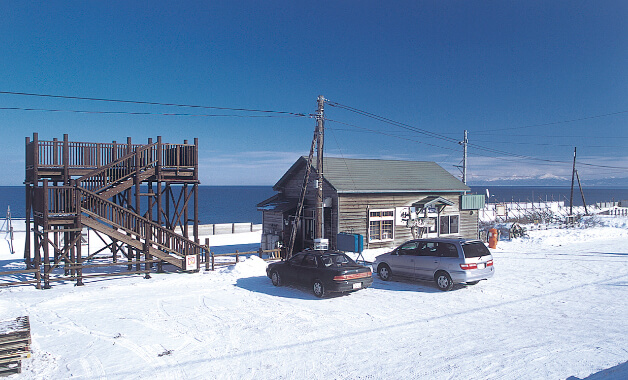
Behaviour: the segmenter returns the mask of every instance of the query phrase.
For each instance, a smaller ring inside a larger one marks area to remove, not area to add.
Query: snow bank
[[[237,278],[242,278],[258,276],[266,276],[266,271],[267,263],[263,260],[257,256],[252,255],[248,257],[244,257],[240,258],[240,262],[232,266],[220,269],[224,273],[229,273],[233,275]]]

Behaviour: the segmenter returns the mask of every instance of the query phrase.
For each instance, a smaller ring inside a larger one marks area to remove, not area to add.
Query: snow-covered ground
[[[496,276],[475,286],[459,286],[448,292],[439,292],[432,283],[410,282],[384,282],[376,278],[372,287],[348,295],[317,299],[306,289],[273,286],[265,274],[266,263],[256,257],[214,272],[153,274],[147,281],[140,276],[87,281],[84,287],[57,283],[51,290],[37,290],[32,286],[0,288],[0,320],[29,314],[32,328],[32,357],[23,361],[23,373],[9,378],[32,379],[341,379],[424,379],[441,378],[464,379],[556,379],[581,378],[628,379],[628,218],[602,218],[605,225],[586,229],[554,229],[530,231],[530,237],[499,243],[494,252]],[[7,254],[3,244],[2,267],[9,267],[17,258]],[[366,251],[365,258],[370,259],[378,252]]]

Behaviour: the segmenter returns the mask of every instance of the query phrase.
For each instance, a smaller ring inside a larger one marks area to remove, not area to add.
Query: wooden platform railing
[[[42,217],[45,215],[52,217],[72,215],[76,215],[78,210],[77,209],[75,199],[75,188],[71,186],[48,186],[48,181],[44,179],[42,187],[33,187],[34,196],[33,209],[35,217]]]
[[[41,168],[98,168],[117,161],[122,157],[151,144],[96,143],[61,141],[57,140],[49,141],[35,140],[26,144],[26,170],[30,169],[34,166]],[[160,162],[163,167],[193,167],[197,164],[196,145],[192,144],[183,144],[161,143],[155,143],[160,154],[155,156]]]
[[[30,143],[33,147],[27,149],[27,153],[33,154],[36,146],[37,160],[32,162],[33,166],[36,162],[39,168],[57,168],[66,166],[70,168],[97,168],[112,162],[134,150],[143,146],[143,144],[99,143],[78,142],[60,141],[56,140],[50,141],[42,141],[38,140]]]
[[[187,144],[175,144],[163,143],[158,148],[160,162],[160,166],[164,169],[186,167],[186,168],[195,167],[198,163],[197,161],[196,146]]]

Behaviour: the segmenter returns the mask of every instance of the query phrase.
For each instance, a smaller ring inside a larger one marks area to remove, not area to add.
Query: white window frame
[[[368,239],[369,243],[373,242],[386,242],[394,240],[395,230],[395,211],[394,207],[389,209],[368,209]],[[371,223],[376,221],[379,225],[379,239],[372,238],[371,229]],[[384,230],[383,226],[385,221],[390,223],[386,223],[390,226],[390,237],[382,238]],[[383,212],[391,213],[391,215],[382,216]],[[372,213],[380,213],[380,216],[372,216]]]
[[[438,232],[440,236],[453,235],[459,235],[460,231],[460,215],[458,214],[447,214],[443,215],[439,216]],[[450,232],[444,233],[441,229],[441,221],[444,217],[448,219],[448,231],[451,231],[451,217],[457,217],[457,232],[452,233]]]

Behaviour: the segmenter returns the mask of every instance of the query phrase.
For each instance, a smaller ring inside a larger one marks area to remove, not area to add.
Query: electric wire
[[[357,128],[365,132],[372,133],[380,134],[386,136],[408,141],[425,145],[435,147],[440,149],[451,150],[458,152],[460,152],[460,149],[455,149],[442,146],[404,137],[376,130],[366,128],[362,127],[352,124],[339,121],[333,119],[325,118],[325,120],[334,123],[340,124]]]
[[[85,97],[61,95],[43,94],[23,92],[4,91],[0,91],[0,94],[50,98],[93,101],[103,102],[132,104],[153,105],[179,107],[222,110],[248,112],[269,113],[293,115],[299,117],[309,117],[310,115],[303,113],[298,113],[283,111],[267,110],[240,108],[210,106],[170,103],[143,101],[113,99],[105,98]]]
[[[423,134],[449,142],[460,144],[459,140],[451,138],[402,123],[365,111],[331,101],[326,99],[326,102],[331,106],[346,110],[386,123]],[[468,146],[489,153],[540,162],[543,162],[559,164],[571,164],[567,161],[545,159],[536,157],[518,154],[496,149],[485,147],[481,145],[469,143]],[[592,167],[628,170],[628,167],[622,167],[606,165],[599,165],[576,161],[582,165]],[[628,111],[622,111],[613,114],[620,114]],[[426,144],[442,148],[444,148],[431,144]]]
[[[364,116],[399,127],[405,129],[427,135],[428,136],[446,141],[458,143],[458,140],[426,130],[422,129],[403,123],[399,122],[365,111],[361,110],[334,102],[330,101],[326,99],[326,102],[331,106],[346,110]]]
[[[32,108],[10,107],[0,107],[0,110],[38,111],[41,112],[60,112],[86,114],[102,114],[125,115],[146,115],[169,116],[180,116],[203,117],[222,117],[257,118],[284,118],[301,117],[296,115],[271,115],[273,114],[265,115],[248,115],[226,114],[202,114],[180,113],[162,113],[154,112],[120,111],[99,111],[81,110],[59,109]]]

